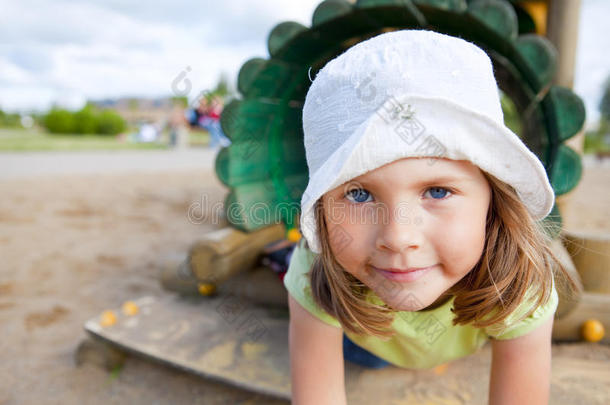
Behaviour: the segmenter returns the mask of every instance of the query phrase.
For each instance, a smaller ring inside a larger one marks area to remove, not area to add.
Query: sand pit
[[[164,294],[157,280],[158,266],[164,255],[185,251],[195,239],[209,230],[223,225],[222,220],[215,224],[203,218],[200,208],[203,203],[210,207],[221,203],[226,191],[209,170],[185,170],[162,173],[62,175],[0,180],[0,246],[2,262],[0,269],[0,319],[3,335],[0,341],[0,404],[111,404],[115,403],[266,404],[285,403],[246,392],[131,356],[120,372],[110,373],[89,363],[77,368],[74,364],[74,351],[85,335],[82,328],[85,321],[106,309],[138,296]],[[596,344],[563,344],[553,346],[553,380],[551,404],[610,404],[610,347]],[[587,168],[584,178],[567,206],[565,224],[568,229],[610,230],[610,222],[606,211],[610,201],[610,168]],[[490,354],[488,345],[479,353],[449,366],[447,373],[469,391],[468,397],[457,395],[452,403],[484,404],[486,400],[486,385]],[[440,394],[451,388],[441,385],[448,380],[422,374],[416,389]]]

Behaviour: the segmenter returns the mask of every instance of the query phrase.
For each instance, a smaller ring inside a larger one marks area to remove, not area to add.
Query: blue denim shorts
[[[357,345],[349,339],[345,333],[343,335],[343,351],[344,359],[368,368],[373,368],[377,369],[382,368],[392,364],[380,358]]]

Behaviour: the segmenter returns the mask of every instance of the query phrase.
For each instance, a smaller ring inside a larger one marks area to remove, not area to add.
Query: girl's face
[[[343,268],[369,287],[387,304],[395,310],[416,311],[449,298],[444,293],[461,279],[477,264],[484,248],[486,219],[491,197],[491,188],[479,168],[468,161],[425,158],[403,158],[364,174],[326,193],[322,198],[330,245],[335,258]]]

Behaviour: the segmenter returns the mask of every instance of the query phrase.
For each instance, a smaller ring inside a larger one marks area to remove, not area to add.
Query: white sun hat
[[[542,163],[513,132],[504,125],[499,92],[490,59],[484,51],[466,40],[426,30],[399,30],[378,35],[355,45],[326,64],[316,75],[307,93],[303,109],[304,142],[309,173],[309,181],[301,200],[300,228],[311,250],[317,254],[321,251],[314,215],[315,204],[323,194],[358,176],[401,158],[412,157],[435,157],[468,161],[514,187],[534,220],[546,217],[553,207],[555,196]]]

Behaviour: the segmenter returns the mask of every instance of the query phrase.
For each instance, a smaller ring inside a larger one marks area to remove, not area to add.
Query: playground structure
[[[240,68],[237,87],[242,96],[226,106],[220,118],[223,130],[232,144],[220,150],[215,163],[216,175],[229,190],[224,207],[229,226],[210,233],[194,243],[186,257],[169,257],[160,277],[165,289],[181,294],[182,298],[171,294],[164,300],[143,299],[135,302],[142,310],[139,316],[124,315],[104,326],[97,317],[87,323],[86,330],[98,340],[111,345],[83,344],[77,355],[79,361],[101,351],[107,365],[121,360],[121,350],[140,353],[199,374],[216,378],[256,391],[284,398],[289,398],[287,335],[287,292],[274,273],[258,263],[265,246],[282,239],[293,238],[298,225],[298,207],[308,179],[304,147],[302,143],[301,109],[310,81],[326,62],[358,42],[387,31],[410,28],[426,28],[472,41],[486,51],[492,60],[499,87],[515,106],[520,120],[520,138],[542,161],[558,199],[551,213],[543,222],[554,242],[553,249],[581,287],[570,300],[560,289],[560,305],[555,316],[553,339],[557,341],[575,341],[583,339],[582,328],[586,321],[595,321],[610,328],[610,288],[609,237],[605,235],[571,234],[562,230],[561,207],[563,197],[576,187],[582,175],[581,155],[565,143],[581,131],[586,116],[582,100],[570,90],[570,72],[561,71],[557,48],[539,32],[558,32],[553,26],[541,28],[540,9],[549,3],[543,1],[473,0],[361,0],[354,3],[343,0],[327,0],[320,3],[313,14],[311,28],[295,22],[282,22],[270,31],[267,43],[270,58],[252,58]],[[236,307],[242,312],[249,306],[249,318],[229,328],[223,320],[238,318]],[[550,17],[560,21],[566,16],[551,7]],[[553,82],[558,73],[568,78],[564,86]],[[226,364],[225,352],[238,353]],[[245,333],[235,337],[235,327]],[[601,342],[610,342],[601,332]],[[273,356],[264,347],[274,347]],[[206,316],[207,321],[195,320]]]
[[[495,0],[457,1],[397,1],[381,0],[359,1],[354,4],[337,0],[321,2],[313,16],[311,29],[294,22],[282,22],[272,30],[268,39],[269,59],[255,58],[245,63],[238,74],[238,87],[243,97],[228,104],[221,118],[223,128],[234,144],[219,153],[216,162],[216,175],[230,190],[225,201],[227,219],[234,229],[249,233],[276,223],[284,223],[287,229],[296,228],[298,219],[293,210],[281,208],[298,206],[307,182],[307,170],[302,142],[300,111],[311,78],[330,59],[356,43],[383,32],[405,28],[421,27],[464,38],[482,47],[492,59],[499,86],[515,105],[521,122],[519,135],[543,163],[558,199],[550,215],[543,220],[552,237],[557,240],[561,232],[560,199],[577,185],[583,171],[579,154],[564,143],[580,131],[586,118],[583,103],[569,88],[554,84],[553,80],[558,70],[558,53],[549,40],[537,34],[536,20],[526,10],[537,10],[528,2],[512,2]],[[195,250],[190,263],[199,283],[218,284],[240,270],[239,265],[230,271],[220,270],[210,262],[202,261]],[[569,303],[563,291],[558,315],[560,319],[578,305],[605,299],[581,288],[575,300]],[[579,339],[578,328],[583,319],[573,324],[569,333],[565,331],[565,323],[557,322],[557,339]],[[555,250],[579,282],[580,276],[564,246],[556,242]],[[584,240],[577,241],[575,236],[560,235],[578,246],[584,246]],[[261,205],[267,208],[263,217],[257,217]],[[591,259],[599,266],[603,257]]]

